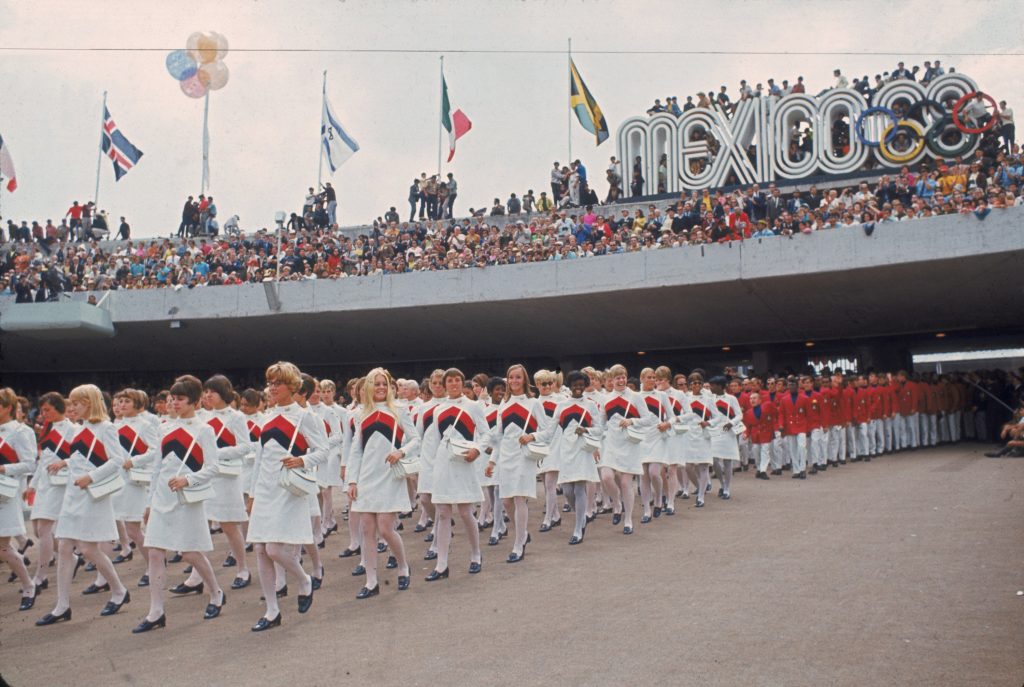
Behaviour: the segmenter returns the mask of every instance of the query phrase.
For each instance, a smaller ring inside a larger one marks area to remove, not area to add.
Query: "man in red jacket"
[[[848,378],[841,375],[837,375],[841,384],[841,416],[845,425],[845,445],[847,458],[852,461],[858,457],[857,442],[857,427],[854,421],[854,410],[856,403],[856,383],[855,378]]]
[[[926,414],[925,433],[927,439],[924,443],[928,446],[935,446],[938,442],[938,425],[940,416],[943,410],[943,405],[941,395],[941,389],[933,377],[924,381],[926,398],[925,399],[925,410]]]
[[[806,479],[806,466],[808,455],[808,446],[807,441],[808,427],[807,418],[810,406],[810,402],[806,396],[800,392],[798,382],[795,377],[790,377],[787,382],[788,390],[779,396],[779,416],[787,452],[792,462],[793,479]]]
[[[767,471],[771,454],[771,444],[776,430],[777,422],[775,407],[770,402],[762,403],[760,391],[752,391],[747,398],[749,406],[744,413],[744,424],[748,427],[747,435],[756,469],[756,479],[769,480]]]
[[[771,447],[772,457],[773,475],[781,475],[784,467],[791,464],[791,459],[786,448],[786,443],[782,432],[783,428],[781,414],[779,407],[782,395],[786,394],[786,379],[781,377],[768,379],[766,393],[762,395],[764,402],[772,404],[775,409],[776,425]]]
[[[919,436],[918,432],[919,422],[917,413],[918,395],[916,384],[908,379],[908,373],[904,370],[900,370],[897,375],[898,393],[898,411],[900,416],[899,441],[900,450],[915,449],[919,446]]]
[[[885,375],[887,380],[884,386],[886,394],[886,414],[883,420],[885,435],[885,452],[892,452],[897,449],[898,419],[898,389],[895,377],[890,372]]]
[[[826,469],[825,460],[825,405],[824,400],[819,392],[815,391],[813,378],[808,375],[803,375],[800,379],[802,394],[808,399],[809,407],[807,415],[807,422],[809,450],[809,456],[811,464],[810,475]]]
[[[843,388],[842,375],[832,375],[829,379],[829,385],[827,389],[823,388],[822,393],[827,400],[831,425],[829,430],[828,443],[829,451],[828,455],[829,465],[834,466],[846,463],[846,429],[848,422],[844,417],[843,410]]]
[[[870,429],[872,394],[868,386],[868,378],[862,374],[856,377],[856,390],[853,414],[853,421],[857,429],[857,458],[852,459],[856,462],[862,460],[869,462],[873,452]]]

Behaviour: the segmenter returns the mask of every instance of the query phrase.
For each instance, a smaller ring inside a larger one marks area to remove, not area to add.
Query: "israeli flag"
[[[324,94],[321,131],[321,137],[323,150],[332,174],[359,149],[359,145],[344,129],[335,115],[327,97]]]

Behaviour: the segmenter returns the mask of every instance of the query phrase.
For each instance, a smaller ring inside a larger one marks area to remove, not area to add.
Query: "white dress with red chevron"
[[[649,411],[643,398],[636,392],[626,388],[622,393],[611,392],[601,407],[602,420],[605,426],[601,448],[601,458],[600,467],[612,469],[621,473],[638,475],[642,474],[640,444],[631,442],[627,437],[627,430],[619,426],[623,419],[631,419],[635,427],[645,430],[657,422],[656,417]]]
[[[217,449],[216,456],[218,462],[227,459],[239,459],[243,463],[252,450],[249,438],[249,429],[244,415],[239,411],[229,407],[218,410],[214,410],[204,413],[201,417],[214,433]],[[244,522],[248,519],[245,508],[243,489],[244,482],[242,476],[231,476],[218,473],[211,481],[216,495],[206,502],[207,518],[219,522]]]
[[[492,440],[494,451],[492,458],[496,463],[495,471],[498,477],[499,494],[502,499],[520,496],[535,498],[537,494],[537,461],[529,453],[527,447],[519,443],[519,438],[525,434],[536,434],[545,426],[546,420],[542,407],[538,399],[519,394],[508,398],[501,404]]]
[[[680,433],[673,430],[667,440],[666,450],[667,454],[667,464],[672,465],[684,465],[686,461],[686,433]],[[665,393],[672,412],[672,417],[680,421],[687,410],[687,393],[670,387]]]
[[[69,473],[60,515],[54,533],[55,537],[90,542],[106,542],[118,539],[118,535],[111,497],[93,499],[88,490],[74,486],[75,480],[87,475],[95,482],[100,482],[122,469],[126,453],[121,446],[119,436],[113,424],[107,420],[93,423],[85,422],[71,438],[70,456],[67,462]]]
[[[585,398],[575,399],[570,398],[559,404],[555,410],[554,421],[549,429],[550,434],[544,437],[544,441],[550,441],[551,451],[545,463],[554,455],[559,471],[558,484],[580,481],[596,482],[600,479],[594,450],[587,447],[582,436],[576,433],[577,427],[582,427],[598,438],[603,434],[604,428],[599,410],[595,403]]]
[[[498,482],[497,473],[497,467],[489,478],[485,473],[488,462],[496,448],[491,446],[492,453],[483,453],[479,459],[474,463],[477,468],[477,474],[480,486],[483,487],[497,486]],[[481,406],[489,436],[493,435],[497,422],[499,405],[490,403]]]
[[[405,479],[396,479],[386,460],[387,456],[397,449],[403,450],[407,456],[417,454],[420,442],[411,418],[404,408],[397,406],[389,408],[386,402],[375,403],[372,411],[361,407],[355,411],[355,430],[350,448],[349,463],[347,469],[347,483],[357,485],[357,497],[351,504],[351,511],[369,513],[389,513],[406,512],[412,509]]]
[[[421,440],[421,444],[419,448],[420,456],[420,466],[417,484],[417,493],[432,494],[432,481],[435,455],[437,450],[436,435],[428,437],[428,433],[434,421],[434,413],[436,406],[445,399],[430,399],[422,404],[418,409],[417,432]]]
[[[159,459],[159,434],[150,422],[140,416],[128,417],[114,423],[117,429],[120,443],[127,456],[131,458],[133,468],[146,470],[154,467]],[[113,500],[115,519],[128,522],[138,522],[142,521],[149,497],[147,486],[133,483],[124,472],[125,486],[109,498]]]
[[[251,415],[244,415],[247,429],[249,451],[243,460],[242,473],[240,477],[243,494],[250,495],[254,485],[255,462],[260,443],[260,432],[264,417],[262,413],[257,412]]]
[[[302,457],[305,468],[314,468],[326,462],[327,444],[321,420],[297,404],[293,403],[286,406],[270,408],[265,415],[265,421],[260,431],[260,444],[254,469],[253,504],[246,541],[253,543],[313,544],[314,540],[307,497],[294,495],[281,484],[283,467],[282,462],[287,456]]]
[[[173,420],[165,424],[160,443],[161,458],[152,480],[150,503],[151,510],[144,541],[146,547],[181,552],[213,550],[205,502],[182,504],[167,483],[175,476],[186,476],[190,486],[200,486],[211,482],[217,474],[217,446],[214,432],[200,417]]]
[[[710,395],[703,393],[696,396],[687,392],[683,406],[683,411],[679,416],[681,421],[690,428],[684,435],[685,459],[686,464],[711,464],[713,460],[709,429],[699,427],[702,421],[712,422],[716,415],[713,399]]]
[[[435,408],[434,421],[427,434],[436,448],[433,461],[432,500],[434,504],[455,504],[476,503],[482,501],[482,491],[480,483],[480,463],[486,465],[488,457],[484,451],[489,441],[489,431],[482,407],[479,403],[461,396],[458,400],[445,399]],[[480,451],[479,457],[470,464],[462,458],[452,454],[448,438],[461,439],[468,442]]]
[[[35,436],[31,428],[15,420],[0,424],[0,464],[4,465],[4,474],[24,484],[22,478],[33,474],[36,468],[36,443]],[[26,533],[22,509],[21,488],[16,498],[0,500],[0,536],[20,536]]]
[[[565,399],[558,393],[552,393],[545,396],[539,396],[538,399],[544,414],[545,419],[539,431],[543,432],[554,427],[555,423],[555,412],[560,402]],[[552,450],[539,467],[538,472],[542,474],[548,472],[557,472],[559,469],[559,458],[555,451]]]
[[[729,394],[723,394],[712,398],[717,415],[710,428],[712,454],[716,458],[732,460],[739,460],[739,448],[737,435],[730,429],[726,429],[726,425],[730,425],[742,421],[742,410],[736,397]]]
[[[648,409],[655,418],[655,424],[646,429],[644,440],[641,444],[640,455],[642,463],[650,463],[669,464],[669,440],[671,436],[671,429],[663,432],[658,429],[657,424],[661,422],[671,422],[674,417],[669,399],[664,392],[656,390],[639,392]]]
[[[319,484],[324,487],[344,487],[344,482],[341,477],[341,460],[342,452],[347,448],[346,444],[347,438],[343,426],[343,420],[347,417],[347,413],[340,405],[320,403],[315,406],[309,406],[323,419],[328,437],[329,450],[327,460],[323,466],[319,469],[317,475]]]
[[[58,460],[65,460],[70,457],[70,442],[78,428],[71,420],[64,419],[50,426],[39,442],[39,460],[32,481],[36,494],[30,516],[32,520],[41,519],[58,520],[64,497],[65,486],[52,484],[47,469],[49,465]]]

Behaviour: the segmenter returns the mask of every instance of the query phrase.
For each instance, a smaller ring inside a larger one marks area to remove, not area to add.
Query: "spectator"
[[[522,202],[517,198],[515,193],[511,193],[506,205],[507,209],[509,215],[519,215],[522,210]]]
[[[130,226],[127,222],[125,217],[121,215],[118,236],[118,240],[128,240],[130,237]]]

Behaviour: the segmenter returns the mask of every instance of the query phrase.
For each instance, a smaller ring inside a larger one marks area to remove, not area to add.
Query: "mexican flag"
[[[442,108],[441,119],[443,128],[449,133],[449,149],[448,163],[453,159],[456,147],[456,141],[468,132],[472,128],[472,123],[464,113],[459,108],[452,112],[446,82],[442,74]]]

